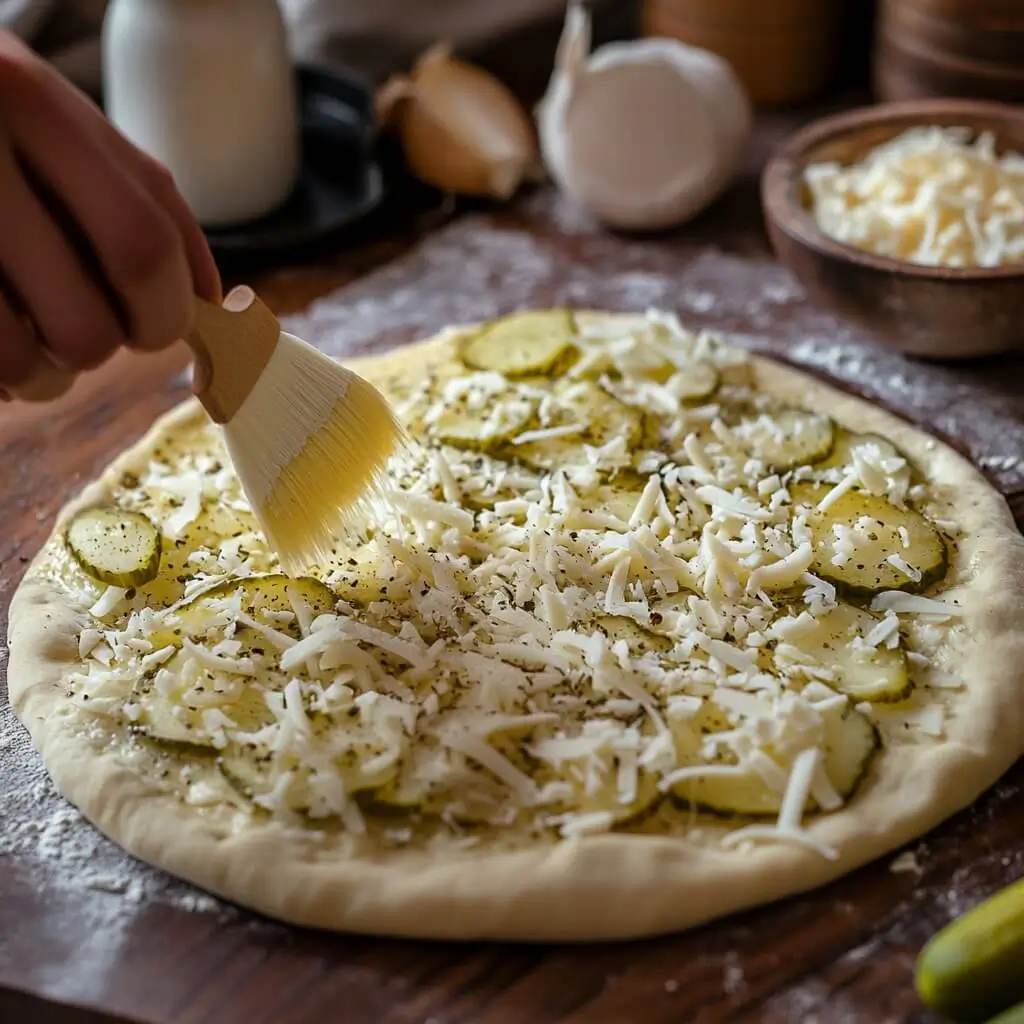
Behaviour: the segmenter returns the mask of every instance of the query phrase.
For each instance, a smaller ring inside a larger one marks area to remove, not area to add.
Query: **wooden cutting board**
[[[916,865],[894,873],[890,857],[822,890],[673,938],[593,947],[449,945],[317,935],[269,923],[132,862],[57,799],[11,714],[0,682],[0,982],[0,1021],[43,1020],[42,1010],[10,989],[162,1024],[416,1024],[677,1023],[681,1021],[930,1022],[912,994],[912,964],[918,948],[940,925],[1024,871],[1024,772],[1017,768],[972,809],[911,847]],[[638,311],[651,306],[676,309],[687,324],[721,330],[743,345],[792,361],[881,403],[959,446],[984,468],[1024,517],[1024,357],[953,368],[907,362],[809,305],[797,284],[766,252],[752,172],[719,206],[675,239],[622,239],[604,235],[572,208],[544,190],[498,214],[475,214],[451,223],[395,262],[286,319],[287,327],[338,356],[380,351],[456,322],[476,320],[521,307],[556,304]],[[183,380],[150,375],[46,415],[0,421],[0,613],[61,503],[186,392]],[[770,125],[762,130],[761,151],[779,132]],[[299,275],[291,293],[316,279]],[[52,1020],[106,1019],[54,1015]]]

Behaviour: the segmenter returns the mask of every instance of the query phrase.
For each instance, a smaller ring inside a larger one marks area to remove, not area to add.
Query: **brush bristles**
[[[299,339],[283,334],[255,388],[225,428],[228,448],[236,471],[262,529],[286,572],[297,574],[328,558],[341,539],[366,525],[374,497],[381,494],[386,463],[401,443],[402,433],[385,399],[372,385]]]

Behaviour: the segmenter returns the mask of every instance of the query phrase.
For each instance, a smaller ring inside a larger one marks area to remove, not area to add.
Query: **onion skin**
[[[509,199],[525,181],[537,180],[542,171],[535,129],[528,114],[510,90],[488,72],[452,57],[447,44],[439,44],[422,55],[408,76],[398,76],[386,82],[376,96],[377,115],[383,125],[395,127],[409,171],[419,180],[444,191],[482,198]]]

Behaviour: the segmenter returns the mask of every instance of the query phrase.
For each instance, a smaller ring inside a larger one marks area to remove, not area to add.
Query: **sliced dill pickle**
[[[498,372],[510,378],[534,376],[554,376],[567,365],[576,352],[574,341],[577,331],[572,313],[567,310],[547,310],[512,314],[485,325],[464,340],[460,346],[460,355],[464,363],[472,369]]]
[[[894,703],[905,700],[913,689],[905,653],[901,647],[867,646],[863,641],[880,620],[868,612],[842,602],[833,609],[817,617],[815,627],[792,641],[795,646],[813,655],[817,662],[835,671],[835,688],[850,697],[852,702]]]
[[[825,415],[792,408],[785,408],[771,414],[772,431],[751,430],[763,422],[761,418],[750,422],[748,430],[750,435],[747,439],[752,456],[763,461],[771,471],[779,473],[799,467],[814,464],[828,457],[834,447],[836,428],[833,420]],[[737,430],[742,433],[745,424],[740,424]]]
[[[854,453],[857,448],[875,447],[884,459],[901,459],[908,461],[906,455],[889,441],[879,435],[857,433],[839,429],[836,434],[834,447],[827,458],[816,463],[815,468],[820,470],[853,466]]]
[[[595,626],[606,635],[611,644],[623,639],[627,642],[631,655],[635,657],[651,654],[666,655],[676,646],[673,640],[657,632],[646,629],[632,619],[621,615],[604,615],[595,620]]]
[[[507,448],[506,453],[539,470],[549,471],[568,466],[588,465],[588,458],[585,446],[601,446],[620,437],[625,441],[629,451],[641,437],[642,419],[638,411],[620,402],[595,384],[583,381],[555,387],[553,407],[556,414],[547,426],[578,428],[569,436],[539,439],[525,443],[515,443]]]
[[[310,765],[277,753],[268,746],[258,743],[231,743],[218,757],[218,768],[223,776],[242,797],[255,802],[263,802],[274,793],[282,774],[290,772],[290,783],[286,788],[285,803],[290,810],[316,818],[334,816],[326,807],[314,783],[315,773]],[[345,794],[375,789],[389,783],[398,772],[398,760],[373,764],[386,751],[386,743],[377,735],[342,713],[335,716],[312,713],[309,717],[312,743],[326,751],[323,771],[328,775],[335,775]]]
[[[314,616],[334,611],[337,601],[336,595],[319,579],[306,576],[293,577],[280,573],[268,573],[222,581],[203,591],[189,602],[182,611],[205,599],[226,597],[241,591],[243,609],[250,614],[257,614],[263,611],[293,611],[293,597],[306,602]]]
[[[229,718],[235,727],[252,732],[275,720],[259,688],[241,687],[235,697],[217,704],[199,705],[187,696],[193,680],[185,680],[183,676],[184,652],[178,651],[166,667],[177,680],[177,685],[167,689],[158,688],[153,678],[145,677],[137,683],[125,704],[133,709],[131,730],[165,748],[212,752],[216,750],[215,731],[210,729],[204,717],[204,710],[215,709]],[[212,678],[206,685],[213,686]]]
[[[781,808],[782,794],[772,789],[753,768],[691,778],[677,783],[672,790],[676,802],[719,815],[746,817],[775,816]],[[824,767],[833,788],[845,801],[852,796],[866,775],[880,742],[879,734],[871,722],[857,710],[848,707],[842,712],[828,715],[825,722]],[[727,727],[719,709],[709,701],[693,722],[702,733],[720,731]],[[677,746],[686,750],[689,738],[677,729]],[[728,761],[717,762],[728,768]]]
[[[313,577],[291,577],[277,572],[221,581],[202,591],[172,611],[173,619],[157,629],[147,637],[156,649],[168,645],[180,646],[183,636],[199,637],[206,633],[211,623],[223,622],[223,614],[211,604],[240,593],[240,608],[249,615],[259,619],[264,612],[294,612],[293,598],[306,604],[312,619],[335,610],[338,598],[324,583]],[[279,630],[296,633],[295,627],[276,625]]]
[[[507,395],[499,395],[487,408],[473,409],[463,406],[454,406],[446,410],[430,427],[431,433],[441,443],[460,449],[492,451],[511,441],[519,434],[528,429],[535,417],[535,403],[521,394],[512,391]]]
[[[945,575],[948,564],[948,551],[941,535],[925,516],[913,509],[898,507],[886,499],[864,491],[848,491],[822,511],[817,506],[832,489],[826,484],[802,483],[790,487],[794,503],[809,505],[812,510],[807,522],[813,534],[815,557],[811,571],[834,584],[850,597],[865,598],[887,590],[899,590],[915,593],[923,592]],[[836,565],[834,558],[834,526],[841,525],[856,531],[863,520],[865,539],[844,564]],[[920,573],[920,578],[913,578],[892,562],[893,556],[897,556]]]
[[[66,542],[73,557],[87,574],[99,582],[125,588],[138,587],[154,579],[159,571],[162,548],[161,533],[144,514],[111,506],[95,506],[81,511],[73,517],[65,532]]]

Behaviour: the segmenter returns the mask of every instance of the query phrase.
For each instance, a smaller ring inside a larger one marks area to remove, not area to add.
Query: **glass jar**
[[[295,78],[288,51],[286,28],[276,0],[110,0],[103,28],[103,68],[105,108],[112,122],[137,146],[167,167],[198,220],[207,227],[224,226],[252,220],[275,209],[289,196],[299,172],[300,148]]]

